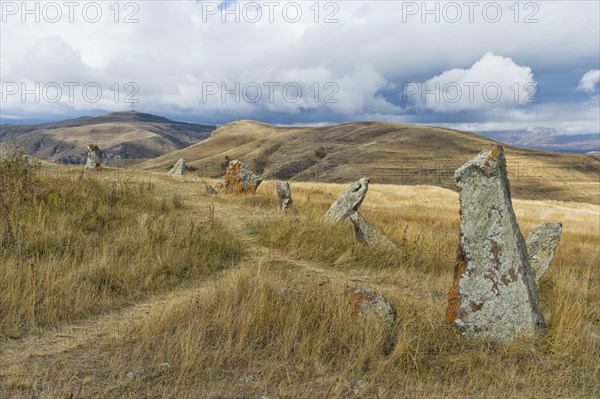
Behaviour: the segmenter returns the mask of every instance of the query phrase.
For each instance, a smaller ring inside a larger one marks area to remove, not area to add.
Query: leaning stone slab
[[[369,246],[382,245],[393,250],[398,249],[396,245],[387,237],[366,221],[360,213],[356,211],[351,211],[349,214],[349,218],[353,225],[356,237],[359,242],[364,245]]]
[[[280,209],[283,211],[287,211],[292,207],[293,203],[290,186],[287,181],[277,181],[276,184],[276,189],[279,201]]]
[[[562,223],[545,223],[532,230],[527,238],[526,245],[530,263],[536,282],[540,279],[547,270],[553,258],[555,250],[559,243],[562,231]]]
[[[226,192],[231,193],[246,194],[251,193],[251,194],[255,193],[258,187],[262,183],[262,179],[251,171],[241,162],[237,160],[233,160],[228,165],[225,178],[225,185],[224,185]]]
[[[396,318],[395,312],[391,305],[381,293],[373,289],[366,287],[359,287],[355,288],[347,288],[349,295],[349,300],[352,307],[355,312],[364,316],[371,314],[375,315],[382,321],[386,328],[391,328]]]
[[[177,177],[183,176],[185,174],[186,168],[186,161],[183,159],[179,159],[170,171],[168,172],[168,176]]]
[[[96,169],[100,167],[102,161],[103,153],[96,144],[89,144],[87,147],[87,159],[86,163],[85,168],[90,169]]]
[[[502,146],[495,144],[454,172],[460,200],[460,237],[454,272],[454,282],[448,294],[447,320],[467,338],[485,338],[506,342],[521,336],[530,336],[546,324],[538,303],[536,285],[527,254],[525,241],[516,220],[511,201],[509,183],[506,172],[506,162]]]
[[[329,222],[338,223],[346,219],[352,210],[357,211],[365,197],[367,193],[369,180],[368,178],[361,178],[359,181],[355,182],[343,193],[337,199],[321,219],[322,222]]]

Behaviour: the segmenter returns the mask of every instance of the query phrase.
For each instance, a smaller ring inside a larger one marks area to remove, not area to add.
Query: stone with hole
[[[460,202],[460,236],[454,272],[454,281],[448,295],[447,320],[467,338],[484,338],[506,342],[521,336],[531,336],[545,324],[538,302],[536,285],[527,254],[525,239],[521,232],[512,207],[509,182],[507,176],[503,146],[495,144],[456,170],[455,176]]]

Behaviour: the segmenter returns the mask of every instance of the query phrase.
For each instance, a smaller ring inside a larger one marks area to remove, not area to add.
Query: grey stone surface
[[[290,186],[287,181],[277,181],[276,184],[276,189],[279,201],[280,209],[284,211],[288,210],[292,207],[293,203]]]
[[[260,177],[248,169],[243,163],[238,160],[233,160],[228,165],[226,173],[224,186],[226,191],[230,193],[246,194],[250,193],[251,194],[255,193],[262,181]]]
[[[376,316],[382,321],[386,328],[391,328],[396,318],[394,309],[384,296],[379,292],[373,289],[366,287],[358,287],[354,288],[348,288],[350,304],[353,306],[354,310],[360,314],[365,315],[372,314]]]
[[[321,219],[322,222],[329,222],[338,223],[349,217],[350,212],[358,210],[367,193],[369,180],[368,178],[361,178],[359,181],[355,182],[343,193],[336,200]]]
[[[102,160],[103,154],[97,145],[93,144],[87,145],[87,159],[86,163],[85,168],[90,169],[96,169],[100,167]]]
[[[521,336],[530,336],[545,323],[538,303],[536,285],[527,254],[525,240],[517,223],[511,202],[509,182],[507,178],[504,151],[500,145],[494,145],[454,172],[460,200],[460,237],[454,273],[454,282],[448,294],[447,320],[452,324],[467,338],[481,337],[506,342]]]
[[[168,173],[168,176],[177,177],[183,176],[185,174],[186,170],[186,161],[183,159],[179,159],[173,167]]]
[[[366,221],[360,213],[356,211],[351,211],[349,214],[349,218],[353,225],[356,237],[359,242],[367,246],[382,245],[390,249],[398,249],[396,245],[387,237]]]
[[[545,223],[532,230],[527,238],[526,244],[529,261],[536,281],[537,283],[547,270],[553,258],[555,250],[559,243],[562,231],[562,223]]]

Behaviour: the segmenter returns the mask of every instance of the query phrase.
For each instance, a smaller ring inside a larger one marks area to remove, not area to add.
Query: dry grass
[[[516,212],[526,232],[543,221],[562,221],[565,230],[551,270],[540,283],[540,299],[550,326],[534,339],[503,345],[482,341],[473,343],[464,341],[444,322],[445,294],[449,286],[458,226],[457,195],[445,189],[372,185],[362,208],[365,215],[399,245],[401,254],[363,248],[354,243],[350,226],[320,226],[317,219],[344,186],[304,183],[294,183],[293,193],[298,209],[294,215],[274,214],[249,223],[248,231],[257,236],[262,244],[276,246],[280,257],[273,262],[249,266],[198,295],[193,303],[149,314],[145,322],[131,333],[134,342],[123,342],[124,352],[137,354],[145,364],[171,363],[174,369],[156,381],[161,386],[173,386],[173,397],[194,397],[194,392],[203,392],[209,397],[352,397],[358,393],[364,397],[450,397],[497,398],[596,397],[600,392],[600,337],[598,329],[600,297],[598,272],[600,231],[598,206],[582,204],[515,201]],[[352,314],[342,287],[351,280],[379,288],[394,305],[398,319],[389,336],[375,320],[366,321]],[[229,198],[223,200],[237,206],[275,208],[272,183],[266,183],[255,197]],[[332,273],[314,274],[299,267],[295,260],[310,260]],[[384,349],[391,338],[394,347],[389,353]],[[137,360],[129,357],[123,363],[135,364]],[[141,379],[138,386],[149,383]]]
[[[152,184],[127,181],[105,181],[92,174],[78,173],[77,177],[43,175],[33,166],[11,164],[7,160],[1,169],[3,222],[0,228],[0,237],[5,237],[0,248],[0,336],[18,337],[34,328],[82,318],[138,300],[151,293],[156,293],[219,270],[240,258],[242,249],[220,225],[196,224],[176,214],[174,210],[184,206],[176,193],[171,200],[156,200]]]
[[[446,293],[451,283],[458,228],[458,194],[446,189],[424,186],[371,185],[361,210],[366,219],[386,233],[399,247],[399,252],[365,248],[355,243],[351,225],[321,226],[317,220],[346,185],[291,182],[296,211],[290,214],[278,213],[273,182],[264,182],[256,195],[243,197],[202,195],[203,183],[183,183],[160,176],[155,192],[164,194],[172,207],[174,190],[185,207],[169,210],[171,217],[186,216],[187,221],[212,203],[216,205],[218,217],[243,245],[248,255],[241,267],[173,303],[154,307],[137,322],[112,338],[70,351],[58,358],[30,360],[34,381],[7,374],[2,382],[10,397],[29,397],[34,393],[57,397],[71,393],[76,398],[107,397],[130,398],[153,397],[178,398],[288,397],[292,398],[349,397],[412,398],[416,397],[517,398],[591,398],[600,396],[600,268],[600,210],[598,205],[514,200],[517,216],[525,235],[540,222],[563,222],[563,236],[552,265],[539,286],[541,302],[549,327],[535,338],[504,345],[484,341],[466,342],[445,323]],[[369,286],[380,290],[394,306],[398,319],[389,331],[375,318],[355,315],[345,290],[347,284]],[[272,248],[268,257],[254,255],[254,248]],[[60,361],[60,367],[47,368],[50,361]],[[149,271],[143,270],[136,278],[141,280]],[[175,262],[180,252],[172,254]]]

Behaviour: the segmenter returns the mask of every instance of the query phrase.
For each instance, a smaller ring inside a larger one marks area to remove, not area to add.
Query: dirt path
[[[167,308],[175,304],[190,302],[199,291],[208,287],[217,281],[245,266],[252,267],[260,262],[284,261],[299,271],[329,282],[366,281],[359,277],[353,278],[344,272],[337,271],[311,261],[291,259],[280,251],[260,245],[257,240],[246,232],[248,224],[277,211],[232,204],[217,197],[212,202],[210,198],[197,199],[197,192],[201,184],[159,182],[157,195],[162,196],[172,195],[173,190],[177,190],[184,200],[186,213],[196,222],[206,222],[213,215],[215,220],[220,221],[243,242],[248,251],[247,257],[238,265],[217,273],[205,280],[164,294],[159,294],[133,305],[56,328],[44,330],[17,340],[0,341],[0,380],[29,375],[34,367],[39,369],[40,362],[50,367],[61,359],[68,361],[69,357],[101,344],[111,337],[117,337],[130,326],[142,321],[145,315],[157,308]]]

